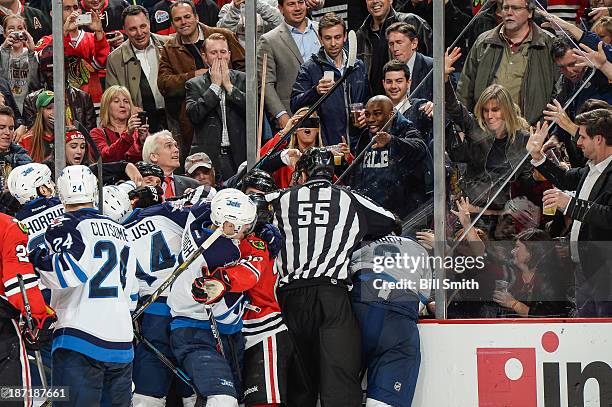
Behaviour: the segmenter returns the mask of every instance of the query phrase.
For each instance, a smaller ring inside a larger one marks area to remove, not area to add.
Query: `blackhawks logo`
[[[254,247],[259,250],[265,250],[265,245],[263,241],[259,240],[254,240],[248,239],[248,242]]]
[[[25,224],[21,222],[16,219],[13,219],[13,220],[17,225],[22,232],[27,235],[28,233],[28,228]]]

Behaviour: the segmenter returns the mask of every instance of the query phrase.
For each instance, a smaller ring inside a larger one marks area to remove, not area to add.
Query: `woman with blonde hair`
[[[522,163],[525,153],[525,148],[529,135],[527,121],[522,117],[518,105],[513,101],[510,93],[505,87],[495,84],[489,86],[481,94],[472,113],[457,99],[454,89],[448,80],[448,75],[454,71],[453,63],[462,56],[458,47],[445,57],[446,89],[446,111],[451,119],[462,128],[465,137],[453,143],[446,143],[449,154],[454,161],[464,162],[468,165],[461,184],[464,193],[469,197],[472,204],[482,206],[491,199],[502,183],[515,169],[519,167],[512,180],[530,185],[535,182],[532,177],[532,167],[528,159]],[[510,183],[508,183],[490,206],[492,210],[503,210],[505,204],[510,198]]]
[[[283,161],[285,165],[280,166],[278,169],[266,168],[274,177],[279,188],[286,188],[291,185],[292,177],[294,170],[293,165],[295,160],[309,147],[322,147],[324,146],[321,134],[319,119],[315,111],[311,116],[302,123],[302,127],[298,128],[291,137],[288,143],[282,147],[283,151],[279,154],[282,160],[284,155],[289,163]],[[309,107],[303,107],[296,112],[288,122],[284,129],[280,131],[261,148],[260,152],[262,156],[269,152],[272,148],[304,115],[309,109]],[[347,143],[341,143],[334,147],[337,152],[345,155],[347,161],[353,161]]]
[[[134,107],[130,94],[127,88],[117,85],[112,85],[102,94],[100,114],[100,127],[93,129],[91,135],[97,146],[104,162],[111,162],[124,160],[134,163],[142,160],[142,146],[148,134],[148,124],[141,121],[138,114],[139,109]]]

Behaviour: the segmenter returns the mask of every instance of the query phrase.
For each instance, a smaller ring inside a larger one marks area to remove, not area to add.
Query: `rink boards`
[[[535,319],[509,320],[500,319],[496,320],[468,320],[424,321],[419,324],[422,362],[413,406],[476,407],[501,407],[612,406],[612,319]]]

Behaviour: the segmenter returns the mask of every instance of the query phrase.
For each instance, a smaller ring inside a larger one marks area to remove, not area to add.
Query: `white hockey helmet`
[[[74,204],[93,203],[96,207],[98,199],[98,186],[96,177],[87,166],[81,165],[72,165],[64,168],[57,180],[57,186],[59,198],[63,204]]]
[[[10,172],[7,180],[8,188],[11,194],[20,204],[24,204],[39,197],[38,188],[44,186],[51,189],[51,194],[54,194],[54,185],[50,168],[43,164],[37,163],[31,163],[17,167]]]
[[[210,218],[214,225],[223,228],[225,221],[234,225],[234,235],[240,232],[245,225],[254,225],[257,217],[257,208],[254,202],[245,194],[239,190],[231,188],[227,188],[220,191],[215,194],[211,202],[211,211]]]
[[[118,223],[122,223],[132,213],[133,209],[128,193],[122,188],[112,185],[112,186],[103,186],[103,215],[107,216]]]

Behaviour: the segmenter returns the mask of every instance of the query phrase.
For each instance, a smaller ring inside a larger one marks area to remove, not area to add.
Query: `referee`
[[[347,286],[349,282],[348,266],[353,252],[365,236],[378,237],[391,233],[397,225],[394,215],[366,198],[346,189],[331,184],[334,173],[334,161],[332,153],[323,148],[307,149],[296,165],[295,175],[298,186],[268,194],[266,198],[274,207],[275,221],[284,239],[284,244],[276,260],[275,267],[279,275],[278,298],[287,325],[295,340],[299,368],[291,369],[291,374],[301,371],[301,376],[289,378],[288,406],[315,407],[319,393],[322,407],[361,407],[362,393],[360,384],[361,352],[360,331],[351,307]],[[307,380],[305,385],[300,378]]]

